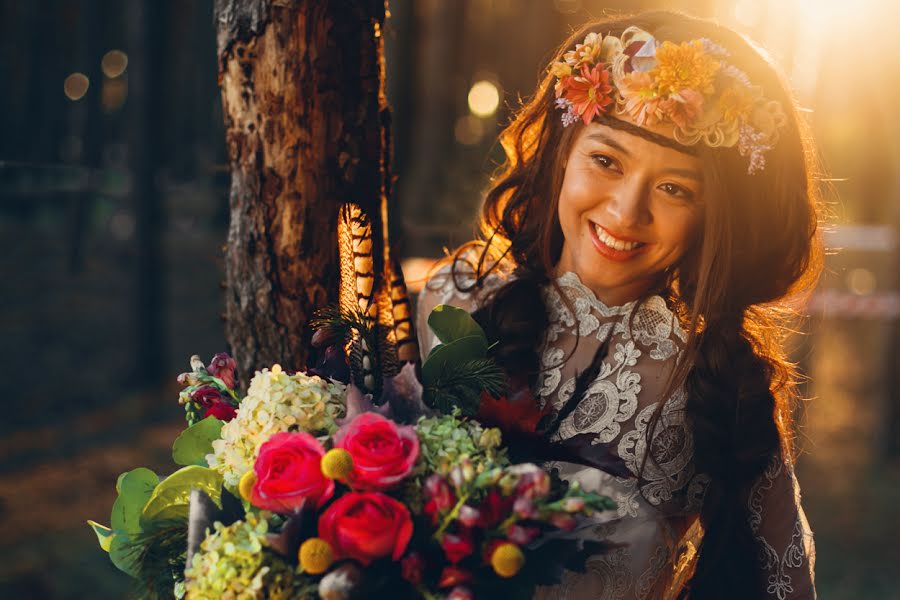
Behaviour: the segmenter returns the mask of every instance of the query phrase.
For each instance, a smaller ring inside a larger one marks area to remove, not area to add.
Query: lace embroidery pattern
[[[583,589],[584,582],[580,579],[585,576],[591,577],[591,587],[597,594],[593,597],[599,600],[617,600],[624,597],[631,583],[628,576],[631,559],[631,554],[627,547],[623,547],[614,550],[607,554],[591,558],[586,561],[586,575],[569,572],[564,576],[561,593],[558,597],[564,599],[577,596],[576,588]]]
[[[650,558],[648,568],[642,573],[637,582],[636,590],[638,598],[646,598],[652,589],[666,565],[671,561],[672,556],[664,544],[659,544]]]
[[[544,298],[549,310],[550,324],[546,337],[546,342],[555,342],[561,332],[578,327],[578,334],[583,337],[593,335],[598,339],[604,339],[610,335],[622,335],[625,340],[633,338],[638,342],[648,347],[653,346],[649,356],[656,360],[668,360],[678,351],[672,335],[684,342],[688,336],[661,296],[651,296],[641,303],[632,319],[631,314],[639,302],[633,301],[621,306],[608,307],[596,297],[593,291],[583,284],[575,272],[566,272],[555,280],[575,308],[575,315],[570,311],[557,291],[551,286],[547,287]],[[624,318],[601,324],[600,318],[624,317]]]
[[[616,343],[613,355],[614,364],[604,362],[597,378],[589,385],[584,397],[573,412],[564,420],[559,429],[559,436],[564,439],[580,433],[596,433],[595,443],[605,443],[614,440],[621,432],[621,424],[632,418],[637,408],[638,402],[637,397],[641,390],[640,375],[629,370],[625,367],[635,366],[642,352],[636,348],[633,342],[629,341],[625,344]],[[571,396],[574,391],[576,380],[573,376],[562,386],[555,402],[556,407],[562,406]]]
[[[643,466],[642,481],[642,494],[651,504],[656,505],[671,500],[674,492],[683,488],[691,478],[694,472],[692,460],[693,456],[693,438],[685,423],[686,393],[682,388],[664,406],[653,432],[651,454]],[[635,421],[635,428],[622,436],[618,446],[618,453],[631,471],[637,475],[642,466],[647,449],[647,430],[653,414],[657,409],[659,403],[653,403],[642,410]]]
[[[788,573],[788,569],[798,569],[804,566],[804,530],[802,518],[799,512],[796,517],[789,542],[781,554],[758,532],[762,523],[763,500],[767,491],[772,490],[776,479],[786,470],[784,475],[790,478],[796,499],[797,489],[792,469],[784,464],[779,455],[774,455],[763,476],[754,485],[748,500],[749,518],[751,529],[761,546],[760,559],[763,567],[769,572],[767,593],[776,597],[780,600],[785,600],[794,592],[793,577]]]

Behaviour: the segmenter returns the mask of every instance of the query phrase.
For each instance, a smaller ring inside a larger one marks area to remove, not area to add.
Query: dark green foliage
[[[458,362],[450,361],[444,363],[433,379],[427,382],[424,388],[424,401],[426,405],[448,414],[457,406],[460,410],[462,415],[472,417],[477,415],[481,400],[481,392],[485,391],[497,396],[504,392],[506,384],[506,376],[491,358],[477,358]]]
[[[354,330],[359,332],[363,338],[371,342],[374,334],[369,325],[368,320],[360,310],[342,311],[339,306],[332,305],[323,308],[316,312],[314,316],[310,321],[310,327],[314,330],[327,332],[328,338],[346,341]]]
[[[125,550],[135,567],[134,597],[144,600],[167,600],[174,597],[174,587],[177,582],[183,581],[187,546],[187,519],[171,519],[169,520],[154,520],[145,525],[143,531],[128,541]]]

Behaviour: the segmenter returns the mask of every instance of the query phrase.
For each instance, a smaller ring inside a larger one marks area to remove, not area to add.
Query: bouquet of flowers
[[[428,355],[418,378],[413,362],[383,381],[377,398],[346,381],[348,370],[343,352],[326,351],[322,363],[304,372],[289,373],[276,364],[255,374],[243,399],[235,389],[235,361],[225,354],[216,355],[208,366],[192,357],[192,371],[179,377],[189,427],[174,441],[173,460],[183,467],[163,479],[144,467],[120,475],[109,528],[89,521],[115,566],[134,577],[146,596],[202,598],[316,598],[401,597],[416,598],[531,597],[537,585],[557,583],[564,569],[583,570],[585,556],[603,551],[605,545],[567,537],[581,519],[616,506],[610,499],[565,483],[532,462],[512,464],[502,431],[473,419],[483,407],[488,417],[512,397],[502,373],[491,361],[483,331],[466,312],[441,305],[430,315],[429,324],[443,342]],[[341,325],[352,319],[334,312],[320,320],[316,341],[341,349],[351,328]],[[520,425],[514,437],[528,434]]]

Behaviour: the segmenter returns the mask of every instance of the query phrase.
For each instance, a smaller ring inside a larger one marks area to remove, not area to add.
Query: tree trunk
[[[392,265],[386,233],[388,185],[390,181],[389,110],[383,92],[384,82],[381,33],[386,11],[385,0],[344,0],[281,2],[274,0],[215,0],[215,16],[218,34],[219,79],[225,116],[226,140],[232,174],[230,201],[231,218],[226,255],[226,335],[237,362],[241,382],[245,387],[254,370],[278,362],[288,370],[306,367],[312,333],[306,325],[316,309],[335,303],[351,289],[362,294],[358,303],[369,316],[381,320],[378,296],[390,293]],[[344,277],[342,292],[338,229],[339,219],[352,216],[344,207],[353,206],[369,220],[373,261],[371,272],[360,272],[355,282]]]

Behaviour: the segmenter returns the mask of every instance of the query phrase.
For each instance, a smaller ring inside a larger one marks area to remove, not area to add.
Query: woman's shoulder
[[[449,298],[454,296],[466,300],[475,297],[479,297],[512,278],[514,267],[511,260],[485,248],[484,242],[474,241],[462,246],[456,251],[437,262],[423,287],[423,293],[434,293]]]
[[[513,268],[508,260],[493,258],[490,252],[485,253],[483,242],[470,242],[452,254],[440,260],[432,270],[416,300],[417,328],[423,360],[438,341],[427,325],[428,316],[437,305],[444,304],[451,305],[471,313],[478,309],[491,293],[513,277]]]

